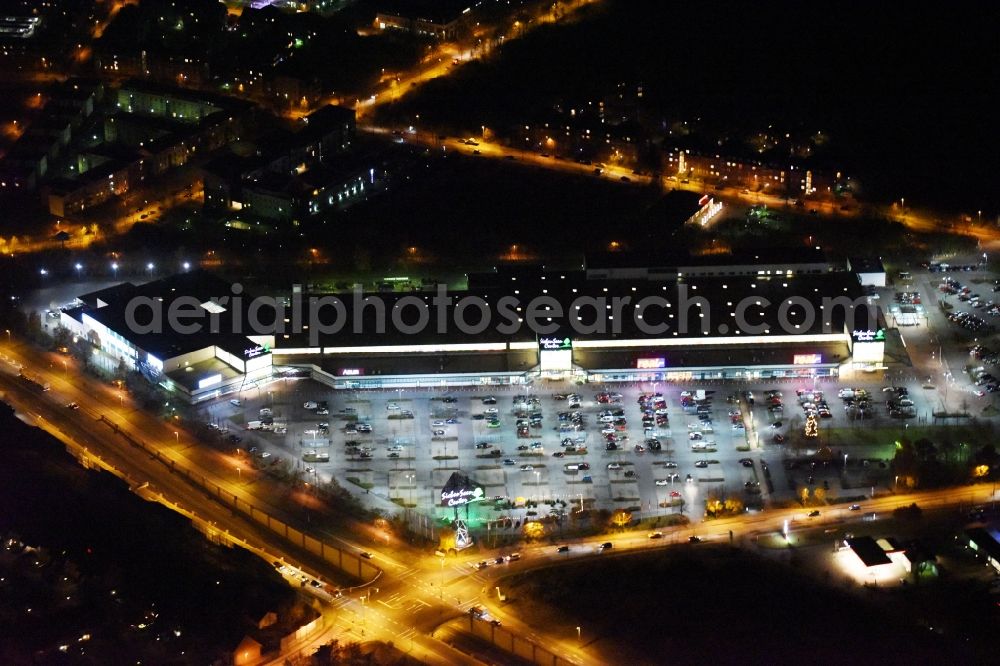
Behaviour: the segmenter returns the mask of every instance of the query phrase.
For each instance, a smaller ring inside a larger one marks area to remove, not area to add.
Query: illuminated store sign
[[[852,338],[854,342],[885,342],[885,333],[884,329],[878,329],[877,331],[868,329],[869,330],[854,330],[852,333]]]
[[[555,350],[568,350],[572,349],[572,340],[568,337],[563,338],[549,337],[544,337],[539,339],[539,345],[542,350],[550,351]]]
[[[451,490],[444,490],[441,494],[441,504],[445,506],[459,506],[474,502],[482,501],[485,498],[483,488],[477,487],[470,489],[466,488]]]
[[[793,365],[814,365],[822,363],[822,356],[819,354],[795,354],[793,357]]]

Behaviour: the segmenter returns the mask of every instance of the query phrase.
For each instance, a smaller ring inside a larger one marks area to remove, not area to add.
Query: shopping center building
[[[360,327],[348,326],[333,334],[290,333],[274,336],[275,364],[310,367],[315,378],[339,389],[525,384],[540,379],[568,379],[602,383],[837,376],[846,371],[882,368],[887,330],[878,308],[868,303],[856,274],[818,252],[797,250],[723,257],[678,257],[668,263],[630,262],[627,257],[588,258],[586,265],[573,270],[554,270],[541,267],[508,267],[468,276],[468,289],[451,295],[456,303],[467,297],[491,307],[493,325],[480,327],[479,306],[465,306],[464,321],[475,324],[462,330],[455,324],[454,309],[442,313],[435,306],[436,292],[371,294],[385,305],[386,331],[376,335],[376,308],[364,310]],[[495,324],[503,299],[517,299],[513,309],[521,325],[515,332],[501,332]],[[428,323],[419,332],[399,331],[417,321],[421,303],[428,311]],[[545,331],[525,326],[531,307]],[[665,299],[667,306],[636,307],[655,298]],[[848,300],[855,308],[831,306],[830,299]],[[392,327],[396,315],[403,326]],[[339,295],[348,304],[352,295]]]
[[[883,367],[888,330],[877,307],[869,303],[855,273],[815,252],[776,253],[702,258],[684,256],[668,261],[588,258],[587,264],[568,271],[537,266],[502,267],[489,272],[468,275],[466,289],[376,293],[311,294],[296,286],[258,311],[242,288],[201,270],[138,285],[127,283],[82,296],[61,314],[61,324],[190,403],[251,387],[272,377],[273,366],[294,368],[335,389],[524,385],[541,379],[597,383],[812,378]],[[165,314],[183,296],[215,324],[195,332],[138,330],[128,322],[128,309],[137,299],[157,303]],[[249,326],[254,312],[265,328]]]

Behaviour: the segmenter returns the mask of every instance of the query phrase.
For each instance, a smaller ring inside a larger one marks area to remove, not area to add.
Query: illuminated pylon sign
[[[461,550],[472,545],[472,541],[467,526],[464,521],[459,519],[454,522],[455,538],[455,546],[456,550]]]
[[[805,424],[805,429],[804,433],[806,437],[818,437],[818,421],[815,415],[811,414],[807,418]]]

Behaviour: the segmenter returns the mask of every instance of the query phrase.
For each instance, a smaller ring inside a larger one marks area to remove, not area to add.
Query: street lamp
[[[179,444],[179,434],[176,430],[172,433],[174,434],[176,443]]]
[[[186,261],[182,264],[183,269],[186,271],[190,269],[190,263]]]
[[[117,271],[119,267],[119,265],[116,261],[111,264],[112,271],[113,269],[113,274],[116,279],[117,276]]]
[[[578,642],[582,642],[582,635],[581,628],[580,626],[576,626],[576,630],[578,637]]]
[[[77,273],[78,278],[80,277],[80,273],[82,269],[82,266],[79,262],[75,264],[75,269]]]
[[[439,598],[443,603],[444,572],[445,558],[443,557],[439,559],[440,565],[440,571],[441,575],[439,583]]]

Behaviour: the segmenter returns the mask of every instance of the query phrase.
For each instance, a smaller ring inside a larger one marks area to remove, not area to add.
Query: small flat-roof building
[[[885,551],[874,538],[866,536],[862,537],[851,538],[846,540],[848,546],[858,558],[864,566],[870,569],[874,567],[891,564],[891,560]]]
[[[1000,534],[995,528],[989,527],[976,527],[965,530],[965,534],[970,548],[983,557],[994,570],[1000,573]]]
[[[885,287],[887,283],[885,269],[880,258],[872,256],[853,256],[848,258],[848,268],[854,272],[858,277],[860,283],[864,286]]]

